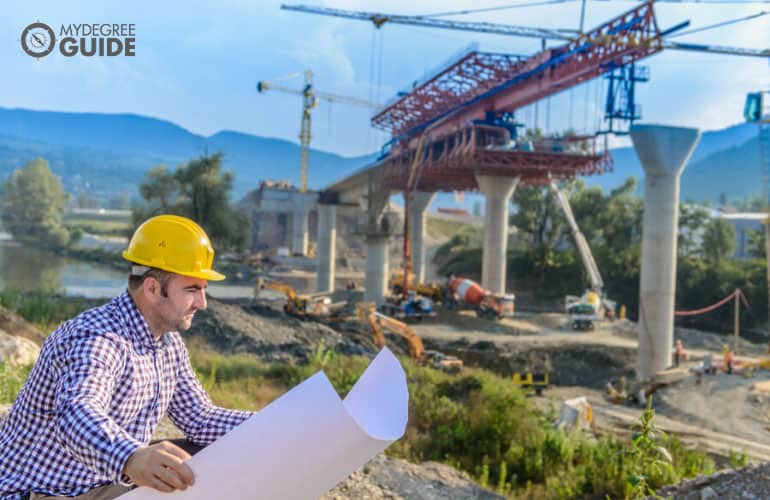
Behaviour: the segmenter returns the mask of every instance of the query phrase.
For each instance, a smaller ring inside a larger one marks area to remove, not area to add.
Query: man
[[[135,232],[122,256],[133,264],[127,291],[103,306],[92,309],[61,325],[45,342],[36,363],[0,431],[0,500],[75,497],[84,500],[105,500],[114,498],[136,486],[146,486],[164,492],[186,489],[194,484],[193,472],[185,462],[191,455],[169,441],[150,445],[150,439],[160,418],[166,413],[192,444],[204,447],[248,418],[252,413],[216,408],[197,380],[179,333],[188,329],[196,311],[207,307],[205,289],[209,280],[224,280],[224,276],[211,268],[214,253],[206,233],[194,222],[183,217],[163,215],[146,220]]]

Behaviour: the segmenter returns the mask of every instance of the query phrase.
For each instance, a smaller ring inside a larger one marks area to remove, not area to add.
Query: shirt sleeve
[[[125,365],[122,348],[113,340],[102,334],[92,334],[73,339],[68,343],[61,357],[60,374],[56,390],[57,438],[73,457],[89,469],[116,482],[120,481],[125,464],[129,458],[142,444],[122,429],[108,414],[108,409],[113,396],[116,382]]]
[[[253,412],[226,409],[214,405],[206,392],[198,380],[192,368],[187,350],[180,338],[178,355],[180,364],[177,384],[168,409],[168,415],[172,422],[182,430],[189,441],[200,446],[206,446],[225,434],[251,416]]]

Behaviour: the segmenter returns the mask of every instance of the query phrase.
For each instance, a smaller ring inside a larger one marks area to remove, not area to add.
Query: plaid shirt
[[[209,444],[249,417],[252,413],[227,410],[214,406],[194,374],[186,348],[177,332],[167,332],[157,341],[128,293],[124,293],[103,306],[89,310],[60,326],[46,341],[37,362],[0,430],[0,500],[18,500],[27,490],[58,496],[75,496],[101,485],[120,482],[125,463],[138,447],[147,445],[159,420],[166,412],[191,442],[200,445]]]

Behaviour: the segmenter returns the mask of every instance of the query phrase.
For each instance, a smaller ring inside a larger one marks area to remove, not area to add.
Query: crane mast
[[[258,81],[257,88],[258,93],[265,93],[270,89],[290,94],[302,96],[302,110],[301,125],[299,137],[300,141],[300,192],[306,192],[308,184],[309,156],[310,150],[312,122],[312,111],[317,105],[319,99],[328,101],[369,108],[377,108],[381,105],[361,99],[325,92],[316,91],[313,86],[313,75],[311,70],[305,70],[304,75],[304,85],[302,90],[298,90],[266,81]]]

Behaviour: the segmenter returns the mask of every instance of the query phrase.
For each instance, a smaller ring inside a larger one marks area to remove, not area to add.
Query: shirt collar
[[[128,335],[133,342],[152,349],[167,345],[169,339],[167,333],[163,333],[160,340],[156,340],[146,320],[137,307],[127,289],[114,300],[127,325]]]

